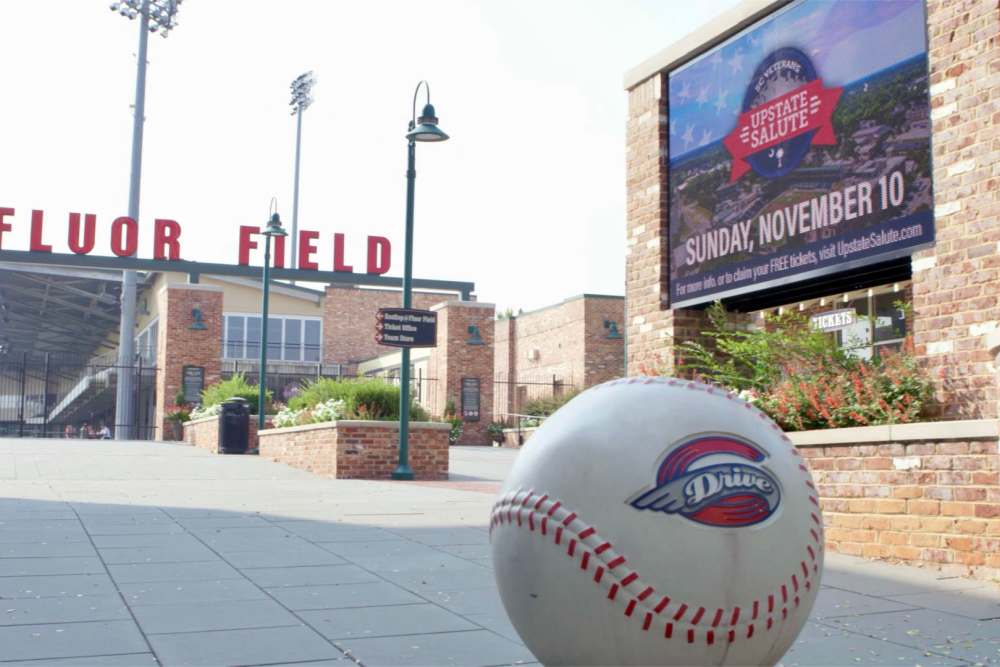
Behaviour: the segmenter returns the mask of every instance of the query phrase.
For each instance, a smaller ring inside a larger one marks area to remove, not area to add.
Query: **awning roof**
[[[0,344],[7,353],[26,353],[65,352],[86,355],[116,348],[117,344],[120,311],[121,271],[80,269],[40,265],[30,265],[0,262]]]

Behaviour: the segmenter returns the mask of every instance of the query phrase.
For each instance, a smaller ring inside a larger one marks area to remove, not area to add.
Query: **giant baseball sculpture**
[[[778,426],[756,408],[721,389],[682,380],[636,377],[595,386],[566,404],[537,431],[518,458],[490,515],[492,553],[496,577],[505,608],[524,641],[544,665],[772,665],[782,657],[803,627],[818,592],[823,563],[823,532],[817,493],[804,461]]]

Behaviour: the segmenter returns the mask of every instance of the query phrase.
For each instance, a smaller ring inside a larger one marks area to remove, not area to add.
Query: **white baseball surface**
[[[572,400],[541,426],[519,454],[491,514],[492,564],[509,618],[528,647],[544,665],[772,665],[782,657],[802,629],[819,590],[823,564],[822,522],[816,490],[805,462],[776,424],[760,411],[723,390],[684,380],[638,377],[597,385]]]

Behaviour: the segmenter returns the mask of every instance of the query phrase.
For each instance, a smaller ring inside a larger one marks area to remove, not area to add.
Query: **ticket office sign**
[[[375,341],[381,345],[402,348],[436,347],[437,331],[437,313],[432,311],[396,308],[385,308],[379,310],[377,315]]]

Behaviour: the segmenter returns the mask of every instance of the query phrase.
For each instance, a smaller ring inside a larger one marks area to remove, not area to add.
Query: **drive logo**
[[[636,509],[680,515],[695,522],[710,526],[726,528],[748,526],[764,521],[776,511],[780,501],[779,485],[774,477],[762,464],[768,457],[759,447],[732,436],[719,434],[701,436],[685,441],[670,452],[659,466],[654,487],[640,491],[626,502]]]
[[[836,139],[831,119],[842,92],[842,87],[824,88],[810,59],[800,50],[788,47],[770,53],[756,69],[747,90],[736,126],[722,142],[732,157],[731,182],[735,181],[752,168],[760,176],[771,179],[786,175],[799,165],[812,145],[836,145]]]

